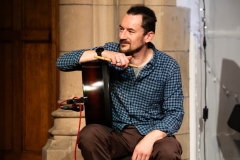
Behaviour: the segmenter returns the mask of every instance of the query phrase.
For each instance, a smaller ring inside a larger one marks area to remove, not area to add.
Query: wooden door
[[[42,148],[46,143],[49,136],[48,131],[53,125],[53,119],[51,115],[52,111],[56,110],[57,106],[58,92],[58,73],[55,64],[58,53],[58,0],[0,0],[0,67],[1,71],[0,84],[0,152],[0,160],[41,160],[41,152]]]

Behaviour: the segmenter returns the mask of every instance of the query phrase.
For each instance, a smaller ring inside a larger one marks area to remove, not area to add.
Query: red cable
[[[75,160],[76,160],[76,155],[78,140],[78,136],[80,132],[80,130],[81,126],[80,128],[81,124],[82,112],[82,106],[83,108],[82,104],[78,104],[80,105],[80,109],[79,107],[80,111],[79,125],[78,128],[77,137],[75,145],[75,149],[74,154]]]
[[[61,104],[67,101],[68,100],[62,100],[64,101],[60,102],[58,107],[61,108]]]
[[[83,105],[79,103],[78,106],[79,104],[80,115],[78,128],[77,137],[75,145],[74,154],[74,159],[76,160],[77,159],[76,155],[77,149],[78,139],[78,135],[80,132],[81,124],[82,112],[83,108],[82,110]],[[61,108],[61,105],[68,100],[63,100],[63,101],[59,103],[59,108]],[[79,97],[73,97],[73,99],[77,98]]]

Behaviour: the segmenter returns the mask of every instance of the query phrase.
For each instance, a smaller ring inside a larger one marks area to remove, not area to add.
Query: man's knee
[[[168,149],[168,151],[160,153],[159,155],[154,158],[154,160],[161,159],[166,160],[164,159],[169,160],[181,160],[181,154],[177,152],[169,151]]]
[[[86,125],[80,132],[78,136],[78,146],[81,150],[81,146],[85,144],[88,145],[92,145],[92,146],[96,143],[97,143],[101,140],[106,136],[107,131],[104,127],[104,126],[97,124],[88,124],[90,125]]]
[[[181,153],[180,153],[177,151],[167,149],[165,150],[159,150],[157,154],[153,155],[152,159],[155,160],[161,159],[163,160],[167,159],[165,160],[181,160]]]
[[[91,138],[92,139],[96,136],[93,136],[97,134],[95,133],[98,132],[99,125],[97,124],[88,124],[90,125],[86,125],[79,133],[78,138],[78,142],[87,141],[89,142],[89,139],[91,142]]]
[[[155,144],[152,156],[153,156],[152,159],[160,159],[177,160],[181,160],[182,148],[180,143],[173,137],[169,137],[162,141],[161,140],[157,143]]]

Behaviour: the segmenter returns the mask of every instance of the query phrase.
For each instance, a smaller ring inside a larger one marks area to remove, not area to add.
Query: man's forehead
[[[124,27],[128,28],[127,27],[133,28],[131,27],[141,27],[142,25],[142,15],[138,15],[126,14],[123,18],[120,26],[126,28]]]

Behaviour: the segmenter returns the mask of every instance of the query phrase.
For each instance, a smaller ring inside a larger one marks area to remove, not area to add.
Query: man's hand
[[[132,160],[147,160],[149,159],[152,152],[154,141],[147,137],[144,137],[136,146],[133,153],[132,158]]]
[[[135,148],[132,156],[132,160],[149,160],[150,156],[152,152],[154,143],[158,140],[162,139],[162,138],[166,137],[166,133],[158,130],[154,130],[148,134],[137,144]]]
[[[111,60],[111,64],[124,68],[127,68],[129,65],[130,61],[132,57],[133,56],[127,56],[123,53],[116,52],[105,50],[102,53],[102,57],[105,58],[109,59],[110,62]],[[86,50],[80,58],[79,61],[79,63],[82,63],[96,60],[96,57],[94,56],[98,56],[97,55],[95,50]]]
[[[106,52],[102,54],[106,54],[109,59],[111,59],[111,64],[113,64],[120,67],[127,68],[130,62],[130,58],[131,60],[132,56],[127,56],[123,53],[113,52],[107,51],[103,51]]]

